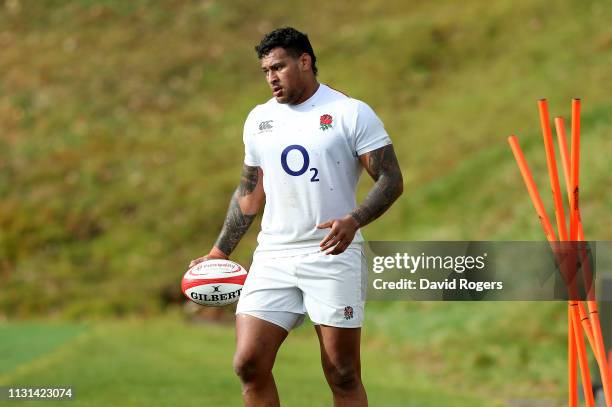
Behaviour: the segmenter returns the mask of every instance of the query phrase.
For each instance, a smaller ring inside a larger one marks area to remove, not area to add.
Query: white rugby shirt
[[[329,229],[317,229],[315,225],[329,220],[343,217],[356,208],[355,191],[362,168],[358,156],[392,143],[381,121],[370,107],[365,103],[347,96],[321,83],[318,89],[309,99],[298,105],[282,104],[272,98],[264,104],[256,106],[249,114],[244,124],[245,165],[262,167],[266,200],[256,253],[280,256],[289,256],[318,251],[321,240],[329,233]],[[352,244],[361,244],[363,238],[359,230]]]

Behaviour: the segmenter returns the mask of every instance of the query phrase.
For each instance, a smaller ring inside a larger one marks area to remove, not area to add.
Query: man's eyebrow
[[[270,66],[263,66],[260,68],[264,71],[271,68],[276,68],[284,66],[285,63],[281,61],[275,63],[268,65]]]

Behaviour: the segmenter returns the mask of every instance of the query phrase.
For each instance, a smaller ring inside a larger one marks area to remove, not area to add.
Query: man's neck
[[[304,102],[314,95],[318,89],[320,85],[316,79],[315,79],[308,83],[299,99],[294,103],[292,104],[297,105],[298,105]]]

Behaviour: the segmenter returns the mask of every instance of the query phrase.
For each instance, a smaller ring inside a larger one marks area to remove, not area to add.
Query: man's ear
[[[312,68],[312,60],[310,54],[306,53],[304,53],[300,56],[299,60],[299,64],[301,72],[302,71],[306,71]]]

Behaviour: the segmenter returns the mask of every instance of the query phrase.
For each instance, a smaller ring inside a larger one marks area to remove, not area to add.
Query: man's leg
[[[322,366],[327,381],[332,390],[335,407],[362,407],[368,405],[366,392],[361,380],[360,349],[360,342],[361,328],[340,328],[322,325],[315,325],[320,345]]]
[[[247,314],[237,314],[236,321],[237,349],[234,358],[234,370],[241,380],[243,401],[245,406],[270,407],[280,406],[278,394],[272,373],[272,369],[278,349],[288,334],[286,330],[277,325]]]

